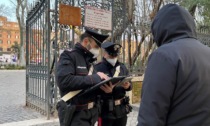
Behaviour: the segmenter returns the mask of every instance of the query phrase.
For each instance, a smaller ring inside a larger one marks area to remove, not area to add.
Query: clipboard
[[[78,95],[80,96],[91,92],[97,89],[99,89],[99,87],[105,84],[109,84],[110,81],[112,84],[118,84],[126,78],[126,76],[119,76],[117,77],[113,77],[106,80],[104,80],[97,84],[87,89],[80,94]]]
[[[133,78],[134,77],[127,77],[125,78],[121,81],[116,84],[115,86],[119,86],[124,83],[126,82],[130,82]]]

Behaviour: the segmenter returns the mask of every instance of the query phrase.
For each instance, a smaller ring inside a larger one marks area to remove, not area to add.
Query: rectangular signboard
[[[80,26],[81,24],[81,8],[77,7],[69,6],[71,5],[60,4],[59,9],[59,23],[62,24],[67,25]]]
[[[85,9],[85,20],[84,25],[87,27],[95,28],[100,29],[108,30],[112,30],[112,12],[107,10],[96,8],[97,7],[86,6]]]

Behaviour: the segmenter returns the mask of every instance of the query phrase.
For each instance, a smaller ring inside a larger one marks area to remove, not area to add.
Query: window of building
[[[7,43],[10,44],[11,44],[11,41],[8,40]]]
[[[5,31],[7,32],[7,35],[11,35],[11,31],[9,30]]]
[[[3,42],[4,41],[0,40],[0,44],[3,44]]]
[[[3,49],[4,48],[0,47],[0,51],[3,51]]]
[[[3,26],[3,21],[0,21],[0,26]]]
[[[11,35],[8,35],[8,38],[11,38]]]
[[[7,51],[11,51],[11,48],[7,48]]]

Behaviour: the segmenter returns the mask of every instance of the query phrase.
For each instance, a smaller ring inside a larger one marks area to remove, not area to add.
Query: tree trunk
[[[21,54],[20,57],[20,61],[19,65],[21,66],[25,66],[26,65],[25,61],[25,57],[24,53],[25,55],[24,51],[25,53],[24,48],[25,47],[21,46],[20,53]]]
[[[18,0],[17,1],[16,13],[16,17],[18,21],[20,32],[20,58],[18,64],[19,65],[20,65],[22,53],[21,48],[22,46],[21,45],[22,41],[21,36],[22,38],[21,31],[21,24],[19,11],[20,9],[20,5]]]
[[[120,20],[118,20],[119,18],[123,19],[124,18],[124,25],[123,27],[121,23],[116,23],[116,26],[113,26],[118,28],[114,30],[113,36],[109,36],[106,41],[111,41],[111,38],[113,38],[113,40],[117,40],[117,37],[121,36],[125,31],[128,26],[132,21],[133,20],[134,8],[135,10],[134,5],[135,5],[134,2],[135,4],[134,0],[123,0],[123,3],[117,3],[121,5],[116,5],[118,6],[122,6],[122,8],[124,8],[123,5],[120,4],[125,4],[125,15],[120,15],[120,17],[114,17],[115,19],[114,21],[118,22]],[[125,16],[126,16],[126,18],[122,17]],[[115,11],[114,13],[116,13]]]
[[[189,10],[190,14],[194,17],[195,16],[195,12],[197,7],[197,5],[194,5],[190,7]]]
[[[20,66],[24,66],[26,65],[25,56],[24,44],[25,42],[25,30],[26,32],[25,27],[25,22],[24,18],[26,5],[27,1],[25,0],[26,1],[17,0],[16,15],[18,21],[20,32],[20,55],[19,64]],[[21,15],[20,13],[21,10]]]
[[[143,31],[144,30],[146,29],[142,29],[142,31],[143,34],[141,34],[141,39],[139,43],[138,42],[138,46],[133,55],[132,60],[132,65],[131,65],[132,67],[135,63],[138,57],[141,53],[141,46],[143,42],[144,42],[146,37],[150,34],[150,32],[146,33],[147,32]],[[149,14],[151,20],[153,20],[153,19],[160,8],[161,4],[162,6],[163,0],[159,0],[158,2],[155,0],[153,2],[153,4],[154,6],[151,14]],[[150,44],[146,51],[144,55],[147,56],[149,55],[147,54],[149,51],[151,47]],[[140,59],[143,61],[144,61],[144,59]],[[140,26],[143,27],[145,26]],[[145,15],[147,15],[146,13]],[[144,58],[143,56],[142,58]]]
[[[131,28],[130,27],[132,26],[129,26],[128,39],[128,58],[129,68],[133,67],[132,66],[131,53]]]

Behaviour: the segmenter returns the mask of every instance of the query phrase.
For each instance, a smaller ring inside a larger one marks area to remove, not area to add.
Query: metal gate
[[[210,47],[210,26],[199,26],[197,30],[198,35],[198,39],[205,45]]]
[[[30,11],[27,16],[26,25],[26,105],[30,107],[35,109],[43,114],[48,116],[49,118],[50,111],[51,97],[51,93],[50,86],[51,88],[50,77],[51,79],[50,71],[51,57],[50,59],[51,54],[50,49],[50,22],[50,0],[41,0],[37,2],[36,2],[34,6]]]

